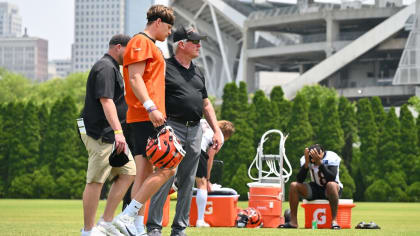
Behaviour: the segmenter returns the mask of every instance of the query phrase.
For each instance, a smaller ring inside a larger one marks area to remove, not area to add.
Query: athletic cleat
[[[112,223],[123,235],[128,236],[135,236],[137,235],[137,231],[135,226],[134,224],[134,220],[135,218],[128,215],[121,214],[117,215],[112,222]]]
[[[96,227],[102,232],[104,233],[108,236],[125,236],[117,230],[117,229],[111,222],[99,221]]]
[[[197,220],[196,223],[196,227],[210,227],[210,225],[208,223],[203,220]]]
[[[151,229],[153,230],[149,231],[147,235],[150,236],[162,236],[161,231],[160,229]]]
[[[88,232],[84,231],[84,228],[82,228],[81,231],[81,236],[90,236],[92,231],[86,231]]]
[[[137,232],[136,236],[147,236],[147,233],[144,227],[136,227]]]
[[[98,227],[99,226],[96,226],[92,228],[90,236],[107,236],[107,234],[101,231]]]

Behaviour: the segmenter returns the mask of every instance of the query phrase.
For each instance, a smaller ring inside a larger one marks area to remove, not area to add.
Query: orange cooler
[[[169,221],[169,215],[170,201],[170,197],[169,194],[165,202],[163,210],[162,225],[164,227],[168,225]],[[145,208],[144,220],[144,224],[146,225],[148,216],[148,212],[150,204],[150,200],[149,199],[146,203]]]
[[[303,204],[300,205],[305,209],[305,228],[312,228],[312,221],[316,219],[318,220],[317,228],[330,228],[332,220],[331,211],[328,200],[315,200],[311,201],[303,200]],[[338,208],[337,217],[337,221],[338,225],[342,228],[351,228],[351,209],[355,206],[352,199],[340,199]]]
[[[250,188],[249,197],[249,207],[252,207],[256,209],[261,213],[263,226],[265,228],[277,228],[281,224],[285,222],[282,216],[282,190],[280,184],[266,183],[261,183],[256,182],[252,183],[247,183]]]
[[[204,215],[204,220],[209,223],[211,227],[231,227],[235,226],[235,222],[237,215],[237,204],[239,195],[208,195],[206,207]],[[196,196],[192,197],[190,212],[190,226],[195,226],[197,219],[197,213]]]

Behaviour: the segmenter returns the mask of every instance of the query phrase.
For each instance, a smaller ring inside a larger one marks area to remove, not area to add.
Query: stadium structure
[[[382,98],[384,105],[398,105],[406,101],[409,97],[420,94],[420,89],[414,85],[418,83],[416,67],[420,60],[416,48],[418,39],[417,18],[415,14],[416,4],[404,5],[402,0],[376,0],[374,4],[367,5],[359,1],[343,1],[339,4],[315,2],[311,0],[298,0],[296,4],[259,0],[174,0],[169,2],[175,11],[178,23],[194,25],[199,32],[205,32],[209,37],[203,45],[202,52],[199,62],[207,75],[209,93],[218,97],[222,95],[224,85],[229,82],[246,81],[250,92],[262,89],[269,93],[273,85],[281,85],[287,98],[293,98],[298,90],[304,86],[317,83],[337,89],[340,95],[353,99],[365,97],[378,96]],[[406,53],[402,53],[410,44],[412,48]],[[403,54],[406,59],[405,64],[400,60]],[[411,35],[412,43],[407,42],[411,31]]]
[[[241,81],[240,74],[240,58],[243,53],[242,49],[243,33],[245,29],[245,22],[250,14],[255,11],[264,10],[280,7],[290,6],[290,4],[272,2],[256,3],[252,1],[224,0],[173,0],[168,3],[175,10],[176,20],[175,27],[181,24],[192,25],[200,32],[208,36],[206,42],[202,43],[202,51],[198,63],[202,68],[207,78],[207,87],[209,94],[220,98],[223,93],[223,88],[226,83],[236,81]],[[277,44],[279,43],[279,38],[272,35],[263,33],[265,40]]]

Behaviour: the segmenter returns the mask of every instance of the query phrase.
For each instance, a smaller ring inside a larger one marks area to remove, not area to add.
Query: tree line
[[[289,183],[295,179],[300,167],[299,161],[303,153],[304,148],[316,143],[322,144],[325,149],[336,152],[342,159],[340,167],[340,179],[344,186],[342,198],[352,198],[358,201],[420,201],[420,117],[415,119],[407,103],[401,107],[399,117],[393,106],[386,112],[379,97],[365,98],[352,102],[344,97],[339,97],[334,90],[319,86],[308,86],[299,91],[293,101],[285,100],[282,87],[274,87],[268,98],[263,91],[258,91],[250,98],[247,92],[246,84],[242,82],[238,86],[234,83],[227,84],[224,89],[223,102],[219,118],[232,121],[235,125],[237,131],[228,142],[226,142],[216,158],[224,160],[224,185],[231,186],[246,198],[248,189],[245,183],[252,182],[248,177],[247,170],[256,153],[256,149],[264,132],[270,129],[278,129],[289,136],[286,142],[286,154],[293,168],[293,174]],[[271,142],[264,146],[268,153],[278,154],[279,137],[272,137]],[[420,104],[418,98],[414,98],[409,101],[415,101],[414,107]],[[288,187],[286,184],[286,197]]]
[[[270,129],[278,129],[289,136],[286,142],[286,154],[293,168],[293,174],[289,183],[295,179],[299,167],[299,161],[305,147],[315,143],[321,143],[327,150],[331,150],[341,155],[340,179],[344,185],[342,198],[353,198],[358,201],[420,201],[420,119],[415,120],[407,105],[402,105],[399,117],[393,108],[386,112],[379,97],[361,99],[355,103],[338,96],[334,90],[319,86],[304,87],[292,101],[285,99],[281,87],[274,87],[268,98],[262,90],[248,95],[246,84],[242,82],[237,86],[234,82],[225,85],[222,106],[216,106],[218,118],[232,121],[235,125],[236,132],[225,144],[216,158],[224,161],[222,185],[236,189],[243,199],[247,199],[248,188],[246,184],[251,181],[248,177],[248,168],[256,154],[256,149],[263,133]],[[87,154],[77,132],[75,120],[79,115],[83,106],[87,73],[74,74],[65,79],[56,79],[39,84],[35,84],[21,76],[0,70],[0,147],[0,198],[81,198],[85,182],[87,163]],[[278,153],[279,137],[273,136],[264,146],[267,153]],[[420,100],[413,97],[412,107],[420,108]]]
[[[75,124],[75,120],[79,115],[83,104],[87,75],[86,73],[74,74],[65,79],[55,79],[39,84],[33,83],[29,80],[19,75],[8,72],[0,69],[0,88],[2,92],[0,98],[0,198],[63,198],[68,199],[81,198],[84,187],[87,164],[87,154],[83,145],[79,139]]]

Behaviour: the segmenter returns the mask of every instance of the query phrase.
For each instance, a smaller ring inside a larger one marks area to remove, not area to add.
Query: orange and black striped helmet
[[[147,158],[152,165],[158,168],[165,169],[171,169],[177,167],[182,160],[185,155],[185,151],[184,151],[175,134],[173,130],[170,126],[164,126],[158,133],[156,137],[152,137],[148,139],[148,143],[146,149],[146,154]]]
[[[237,216],[236,223],[236,227],[241,228],[257,228],[262,227],[262,217],[260,213],[257,209],[253,208],[247,208],[247,209],[239,211]]]

